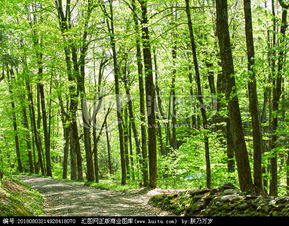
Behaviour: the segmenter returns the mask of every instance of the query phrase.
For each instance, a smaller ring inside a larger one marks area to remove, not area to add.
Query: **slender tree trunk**
[[[142,30],[143,52],[144,68],[145,74],[146,102],[147,110],[148,132],[148,139],[149,161],[150,187],[155,188],[157,184],[157,159],[156,136],[156,129],[155,106],[155,89],[153,81],[153,75],[152,58],[151,49],[150,36],[148,26],[147,4],[147,0],[140,0],[142,15]]]
[[[46,175],[48,176],[52,176],[51,158],[50,149],[50,135],[48,129],[47,121],[46,106],[45,102],[44,85],[44,84],[40,82],[37,84],[37,88],[39,92],[40,97],[41,109],[42,121],[44,136],[45,151],[46,163]],[[43,67],[42,63],[43,57],[42,53],[37,53],[38,57],[38,73],[39,79],[41,79],[43,75]]]
[[[95,182],[98,183],[99,183],[99,167],[98,152],[97,139],[96,130],[96,126],[94,126],[93,129],[93,138],[94,144],[93,148],[94,158],[94,166]]]
[[[276,143],[277,141],[277,136],[276,132],[278,127],[278,116],[279,104],[282,91],[281,86],[282,88],[282,73],[284,62],[285,45],[286,45],[282,39],[281,39],[280,43],[281,49],[278,55],[277,75],[273,80],[273,87],[272,111],[274,112],[271,125],[272,127],[271,148],[273,156],[273,158],[271,158],[271,172],[270,191],[270,195],[275,196],[279,195],[278,194],[278,185],[277,164],[277,152],[273,149],[277,147]],[[282,35],[282,38],[284,38],[287,26],[287,10],[289,6],[289,5],[283,3],[283,0],[279,1],[282,6],[282,17],[280,34]]]
[[[32,153],[32,148],[30,132],[29,133],[30,129],[27,115],[26,107],[23,103],[22,106],[22,111],[23,119],[22,123],[24,127],[27,131],[26,132],[26,137],[27,151],[29,162],[30,171],[31,173],[35,173],[34,169],[34,165]],[[23,96],[23,100],[25,100],[25,96]]]
[[[148,163],[147,142],[146,122],[145,101],[144,79],[142,59],[141,44],[140,39],[140,30],[139,26],[138,19],[135,13],[136,11],[136,7],[135,0],[132,0],[132,5],[134,13],[133,16],[134,21],[135,25],[135,30],[137,35],[136,42],[136,54],[138,73],[139,90],[140,104],[140,109],[141,131],[141,149],[142,157],[140,162],[141,166],[143,181],[143,186],[148,186]]]
[[[204,106],[203,96],[201,86],[201,81],[200,77],[198,61],[197,57],[195,41],[192,23],[190,8],[190,2],[189,0],[185,0],[186,2],[186,12],[188,21],[188,25],[190,36],[192,54],[193,62],[194,63],[195,75],[198,91],[198,98],[200,105],[203,124],[203,128],[206,130],[208,129],[207,115],[206,110]],[[207,133],[207,131],[205,131],[204,137],[205,153],[206,165],[207,183],[207,187],[211,189],[211,173],[210,158],[209,143],[209,139]]]
[[[176,74],[177,72],[175,63],[177,56],[177,48],[176,44],[175,44],[172,50],[173,66],[171,91],[171,98],[172,104],[171,102],[172,110],[171,114],[172,118],[172,123],[171,121],[172,128],[172,132],[170,141],[170,145],[175,151],[177,148],[177,137],[176,132],[177,122],[176,99],[176,90],[175,92],[176,86]]]
[[[124,128],[123,121],[121,113],[122,111],[122,107],[120,97],[120,85],[119,81],[120,75],[120,69],[119,67],[117,54],[116,47],[115,33],[114,26],[114,21],[113,6],[112,1],[109,3],[110,15],[106,12],[105,6],[103,6],[104,10],[104,12],[106,15],[106,19],[108,30],[110,33],[110,43],[112,51],[113,62],[114,70],[114,76],[115,94],[117,110],[118,131],[119,131],[120,152],[121,166],[121,184],[124,185],[126,184],[127,171],[126,166],[125,156],[124,137]]]
[[[130,167],[129,156],[129,149],[128,128],[129,127],[128,114],[127,107],[124,107],[123,109],[123,113],[122,113],[124,121],[124,142],[125,158],[127,174],[127,177],[130,178],[131,171]]]
[[[249,96],[249,105],[252,121],[253,138],[254,152],[254,182],[255,186],[260,192],[263,190],[262,181],[262,136],[261,132],[259,115],[258,104],[258,98],[256,84],[255,71],[254,67],[255,63],[255,52],[254,47],[253,30],[252,21],[251,4],[251,0],[244,0],[245,23],[246,39],[247,48],[248,64],[248,70],[250,75],[248,84]]]
[[[44,89],[44,85],[40,83],[37,84],[39,90],[41,106],[42,115],[42,119],[44,136],[45,149],[46,163],[46,175],[48,176],[52,176],[51,160],[50,147],[50,136],[48,130],[47,121],[47,117],[45,104]]]
[[[63,150],[64,150],[63,167],[63,172],[62,177],[63,179],[67,179],[68,171],[68,162],[69,146],[69,127],[68,129],[64,123],[63,128],[63,137],[65,142]]]
[[[141,149],[139,137],[136,124],[135,122],[135,118],[133,110],[133,104],[130,93],[130,88],[127,82],[127,81],[126,77],[124,80],[124,84],[127,98],[128,111],[129,115],[129,124],[131,125],[128,125],[131,129],[133,133],[134,137],[134,139],[136,147],[136,152],[138,159],[141,159]],[[131,139],[130,135],[129,138],[130,139]],[[132,159],[132,156],[131,157]]]
[[[195,114],[195,100],[194,98],[195,94],[194,96],[193,82],[192,67],[193,66],[189,65],[188,70],[188,76],[190,84],[190,93],[192,105],[192,112],[191,121],[192,125],[191,123],[192,128],[197,128],[197,122],[196,122],[197,120]]]
[[[133,149],[132,132],[132,125],[130,121],[129,120],[128,131],[129,147],[129,160],[131,164],[131,176],[132,180],[135,180],[135,171],[134,158]],[[141,153],[137,154],[140,155],[140,154]]]
[[[164,148],[162,133],[162,126],[160,122],[160,120],[165,118],[162,107],[162,102],[161,98],[160,89],[158,85],[158,68],[157,59],[156,50],[155,48],[153,52],[154,58],[155,78],[155,85],[157,104],[157,111],[156,118],[158,126],[158,134],[159,142],[160,154],[163,155],[167,155],[165,146]]]
[[[64,106],[62,98],[60,93],[59,92],[58,97],[59,103],[61,111],[61,118],[63,129],[63,138],[65,142],[64,144],[63,151],[64,155],[63,160],[63,172],[62,177],[63,179],[67,179],[68,171],[68,162],[69,146],[70,142],[69,129],[69,116],[68,116]],[[67,105],[68,107],[68,103],[67,101]]]
[[[223,119],[226,124],[225,126],[219,126],[222,128],[220,128],[224,133],[224,137],[226,138],[226,142],[227,150],[226,148],[227,154],[227,166],[228,172],[234,172],[235,170],[235,164],[234,157],[235,155],[234,151],[234,147],[231,129],[230,128],[230,120],[226,117],[221,116],[220,112],[224,110],[226,106],[225,107],[224,101],[224,97],[226,90],[226,85],[224,82],[226,78],[224,77],[224,73],[219,71],[217,79],[217,106],[218,115]],[[221,67],[221,63],[219,63],[220,68]]]
[[[177,103],[176,94],[176,81],[177,71],[176,67],[177,53],[177,41],[175,41],[176,39],[177,31],[176,29],[172,31],[172,38],[174,43],[172,49],[172,75],[171,92],[172,112],[171,111],[172,121],[171,123],[172,127],[172,135],[170,141],[170,145],[175,151],[177,148],[177,136],[176,132],[177,126],[177,118],[176,101]],[[171,12],[172,10],[172,26],[176,26],[176,24],[178,17],[178,13],[176,9],[177,7],[177,3],[175,3],[172,7]]]
[[[42,121],[44,140],[45,155],[46,165],[46,175],[48,176],[52,176],[51,160],[50,147],[50,138],[48,130],[47,121],[46,107],[45,100],[44,84],[42,83],[43,75],[43,54],[41,49],[43,48],[42,41],[40,35],[38,35],[36,28],[35,30],[35,25],[37,25],[38,19],[35,13],[34,15],[33,22],[31,18],[30,24],[33,34],[33,44],[35,49],[35,53],[37,61],[38,71],[38,78],[37,89],[39,101],[38,108],[38,120],[39,118],[38,124],[41,120]],[[41,4],[40,7],[35,4],[34,6],[36,11],[38,7],[41,8]],[[42,20],[41,16],[40,18],[40,22]],[[41,110],[41,114],[40,116],[40,112]],[[40,128],[40,124],[39,127],[37,128]]]
[[[19,140],[18,127],[17,123],[16,110],[13,94],[12,85],[12,80],[14,80],[14,74],[13,69],[10,69],[10,71],[7,65],[7,73],[9,90],[11,101],[10,99],[12,111],[12,117],[14,134],[15,146],[17,162],[17,171],[22,172],[23,172],[22,160],[21,158]]]
[[[26,89],[28,97],[29,104],[30,120],[31,118],[32,129],[36,147],[37,149],[38,161],[39,162],[35,164],[35,172],[38,172],[38,167],[40,167],[42,175],[45,175],[45,173],[42,154],[42,146],[40,138],[38,129],[37,128],[36,118],[35,113],[33,97],[32,89],[31,88],[29,79],[26,79],[25,83],[26,85]]]
[[[105,124],[106,134],[107,147],[108,157],[108,166],[110,175],[113,175],[112,164],[111,153],[111,149],[109,137],[109,133],[107,125],[107,121]]]
[[[216,0],[217,24],[217,34],[219,42],[220,53],[222,65],[223,72],[226,79],[224,82],[226,82],[226,95],[228,102],[228,109],[229,113],[230,127],[231,131],[234,131],[232,135],[235,151],[238,173],[239,181],[241,190],[248,193],[254,192],[254,188],[252,180],[248,156],[243,130],[238,98],[236,94],[235,86],[234,69],[232,53],[230,39],[228,21],[228,15],[227,0]],[[232,91],[234,95],[232,97]]]
[[[87,180],[92,182],[95,178],[94,177],[94,171],[93,156],[92,158],[93,153],[91,149],[91,127],[90,122],[91,120],[88,114],[85,86],[85,71],[86,59],[87,52],[89,45],[87,42],[88,30],[88,26],[93,7],[92,6],[92,0],[88,0],[86,6],[87,8],[84,22],[84,26],[82,38],[82,45],[80,51],[79,63],[76,57],[73,56],[73,60],[75,69],[78,67],[74,64],[78,62],[80,73],[77,69],[77,81],[80,94],[81,102],[82,114],[83,122],[84,140],[86,157],[87,173]],[[73,47],[72,53],[75,54],[76,52]]]
[[[78,132],[78,128],[76,120],[76,114],[78,106],[78,101],[79,93],[76,87],[76,71],[80,69],[78,69],[76,52],[70,44],[70,40],[68,40],[67,33],[71,27],[71,4],[70,0],[66,0],[66,10],[63,9],[63,5],[61,0],[55,0],[56,7],[58,14],[60,29],[63,39],[65,45],[64,49],[66,66],[67,68],[67,73],[69,84],[69,96],[70,100],[69,113],[70,118],[69,119],[70,124],[69,127],[70,146],[71,166],[71,179],[76,179],[83,180],[82,160]],[[74,63],[72,66],[72,61]]]
[[[39,132],[39,144],[41,147],[41,149],[40,149],[42,153],[41,154],[43,157],[43,163],[44,171],[44,175],[47,175],[46,170],[46,161],[45,154],[42,147],[43,147],[42,144],[42,135],[40,131],[41,131],[41,123],[42,119],[41,108],[40,93],[38,87],[39,86],[36,86],[37,98],[36,96],[37,114],[37,119],[36,123],[37,125],[37,129]]]

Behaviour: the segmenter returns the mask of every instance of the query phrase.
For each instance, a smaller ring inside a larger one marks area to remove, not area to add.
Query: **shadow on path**
[[[141,195],[137,196],[137,195],[132,196],[119,192],[108,190],[102,190],[97,188],[85,186],[81,184],[73,182],[67,182],[32,176],[21,175],[16,177],[28,184],[41,193],[45,201],[44,211],[46,216],[155,216],[166,215],[161,211],[147,205],[147,198]]]

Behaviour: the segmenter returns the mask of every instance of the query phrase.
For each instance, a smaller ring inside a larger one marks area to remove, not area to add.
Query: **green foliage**
[[[62,33],[57,16],[55,1],[47,0],[2,0],[0,7],[0,136],[0,169],[7,174],[17,171],[17,156],[15,152],[15,134],[19,135],[20,155],[24,171],[30,171],[27,142],[28,133],[32,147],[34,165],[40,168],[32,122],[31,108],[26,84],[30,84],[38,133],[42,142],[43,155],[45,157],[43,124],[37,85],[44,84],[46,110],[49,120],[52,165],[54,177],[61,178],[63,169],[64,148],[63,127],[68,129],[72,118],[63,122],[63,117],[71,117],[69,110],[72,100],[79,101],[77,117],[79,138],[81,145],[81,158],[85,160],[84,145],[82,137],[81,110],[80,98],[69,96],[74,87],[78,93],[80,87],[76,81],[83,79],[88,102],[94,102],[103,96],[113,96],[113,66],[109,34],[103,9],[98,4],[93,8],[87,27],[84,26],[87,19],[87,1],[73,1],[73,19],[67,30]],[[198,4],[195,0],[196,8],[192,9],[194,31],[195,35],[204,102],[207,112],[209,127],[205,132],[202,128],[201,114],[196,92],[195,71],[193,65],[188,35],[187,20],[184,10],[177,10],[176,15],[172,14],[171,6],[177,4],[179,8],[184,6],[184,1],[150,1],[149,6],[149,24],[151,43],[156,59],[153,72],[157,75],[162,104],[163,115],[158,114],[158,121],[162,127],[161,132],[163,144],[169,155],[159,155],[158,163],[159,186],[163,188],[197,188],[206,186],[206,177],[204,139],[204,132],[209,136],[212,177],[212,183],[214,187],[229,183],[237,185],[237,172],[228,173],[225,134],[216,127],[225,127],[226,122],[215,118],[226,118],[228,114],[226,108],[227,102],[222,93],[211,93],[207,74],[213,73],[217,91],[225,82],[220,78],[221,70],[215,24],[215,8],[197,8]],[[273,19],[275,19],[279,30],[281,20],[278,5],[276,18],[272,18],[270,6],[265,7],[263,0],[252,1],[253,24],[255,47],[255,71],[260,111],[264,106],[264,118],[262,123],[263,137],[266,148],[262,158],[262,165],[267,169],[270,165],[270,158],[277,156],[278,160],[281,194],[285,194],[287,169],[284,165],[288,156],[289,135],[288,114],[288,75],[289,67],[286,59],[281,75],[284,76],[279,112],[271,112],[273,80],[277,75],[277,65],[280,51],[287,51],[286,46],[280,45],[280,40],[289,41],[289,36],[282,37],[278,31],[273,31]],[[139,141],[141,137],[140,129],[141,123],[137,61],[136,56],[136,40],[140,35],[135,30],[132,14],[136,13],[141,18],[140,1],[136,1],[136,12],[132,12],[127,1],[114,1],[115,30],[116,46],[121,73],[121,81],[126,75],[133,103],[133,109]],[[243,9],[238,1],[229,1],[230,30],[235,70],[236,87],[232,97],[238,96],[251,166],[253,168],[253,150],[251,117],[249,111],[247,84],[250,78],[247,67]],[[106,138],[103,131],[98,144],[99,175],[101,179],[117,180],[121,178],[119,155],[119,142],[114,108],[108,119],[113,175],[109,174]],[[173,70],[177,70],[175,84],[177,120],[177,134],[178,150],[171,150],[168,134],[171,130],[172,111],[171,98]],[[80,59],[80,51],[85,41],[87,49],[84,66],[85,78],[78,78],[71,58],[72,69],[69,73],[65,50],[69,50],[68,56],[72,58],[72,45],[76,50],[76,59]],[[133,154],[134,166],[129,168],[129,182],[133,188],[142,182],[141,168],[137,165],[141,159],[131,132]],[[278,115],[279,119],[277,134],[278,139],[274,149],[270,150],[270,146],[272,117]],[[7,77],[7,66],[15,71],[15,78],[11,82]],[[39,53],[43,54],[43,74],[39,75]],[[103,111],[96,115],[96,124],[100,128],[103,118]],[[26,109],[29,129],[23,125],[23,109]],[[119,184],[96,185],[114,189],[121,189]],[[17,131],[13,129],[12,115],[16,115]],[[176,46],[177,56],[173,65],[172,49]],[[217,109],[216,97],[220,98],[219,103],[224,109]],[[192,128],[192,115],[196,118],[197,124]],[[120,85],[121,94],[125,93],[123,81]],[[102,108],[107,108],[110,103],[106,99]],[[270,179],[270,173],[266,171],[263,178]],[[273,45],[273,35],[276,35],[277,45]],[[11,106],[11,101],[15,101],[15,111]],[[88,36],[87,40],[82,40],[86,31]],[[63,102],[63,109],[60,108],[60,97]],[[72,168],[68,163],[68,176]],[[107,8],[110,1],[103,1]],[[128,107],[124,100],[123,108]],[[8,92],[10,83],[12,93]],[[89,114],[94,110],[89,107]],[[83,164],[84,173],[87,165]],[[264,92],[269,91],[266,98]],[[188,78],[191,73],[192,81]]]
[[[86,185],[94,187],[101,189],[107,190],[111,190],[123,192],[130,191],[139,187],[137,184],[129,183],[126,185],[121,185],[121,184],[117,182],[106,181],[102,181],[99,183],[89,182],[85,182],[85,186]]]
[[[178,150],[171,153],[167,156],[160,156],[159,169],[160,187],[167,188],[197,188],[206,186],[205,152],[203,138],[202,134],[196,133],[195,135],[185,139],[185,140]],[[211,166],[212,170],[213,186],[217,187],[227,183],[237,184],[236,176],[236,172],[228,174],[226,162],[227,163],[226,147],[218,137],[218,133],[211,133],[209,137],[211,150]],[[191,175],[194,178],[190,179]]]

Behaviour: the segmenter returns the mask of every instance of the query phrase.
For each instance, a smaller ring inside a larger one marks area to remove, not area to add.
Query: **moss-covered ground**
[[[0,181],[0,216],[39,216],[43,215],[43,199],[41,195],[36,191],[27,185],[12,177],[4,176]]]
[[[185,191],[169,194],[158,195],[151,197],[149,203],[155,206],[171,212],[177,215],[188,216],[289,216],[289,197],[257,196],[248,195],[244,194],[234,187],[223,187],[216,189],[200,189],[189,191]]]

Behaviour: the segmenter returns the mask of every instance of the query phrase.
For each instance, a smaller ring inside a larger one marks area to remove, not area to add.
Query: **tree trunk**
[[[163,155],[167,155],[165,146],[164,148],[162,133],[162,126],[160,122],[160,120],[164,119],[165,117],[165,116],[162,109],[162,102],[161,98],[160,89],[158,85],[158,66],[157,61],[156,50],[155,48],[153,52],[154,56],[154,60],[155,76],[155,85],[157,104],[157,111],[156,118],[158,126],[158,134],[159,142],[160,154]]]
[[[251,193],[254,192],[254,188],[252,180],[247,150],[243,132],[242,121],[239,107],[239,103],[235,88],[235,78],[233,77],[234,71],[233,59],[230,40],[228,21],[227,0],[216,0],[217,25],[217,34],[219,42],[220,53],[222,65],[222,69],[226,80],[224,81],[226,84],[226,95],[228,103],[228,107],[230,124],[230,128],[232,132],[232,136],[234,145],[236,158],[238,173],[240,187],[242,191]]]
[[[193,64],[194,62],[195,75],[198,91],[198,98],[201,110],[202,119],[203,123],[203,130],[207,130],[208,128],[207,115],[206,110],[204,104],[202,91],[201,86],[201,82],[199,68],[196,49],[195,41],[192,23],[190,8],[190,2],[189,0],[185,0],[186,2],[186,12],[188,21],[188,25],[190,36],[191,48],[192,52]],[[211,171],[210,160],[209,143],[209,139],[206,131],[205,132],[204,137],[205,153],[206,165],[207,185],[208,188],[211,188]]]
[[[132,132],[132,125],[130,121],[129,120],[128,131],[129,147],[129,159],[131,166],[131,176],[132,180],[135,180],[135,171],[134,158],[133,149]],[[139,152],[138,157],[140,154]]]
[[[195,102],[194,95],[193,82],[192,67],[193,66],[189,65],[188,70],[188,76],[190,84],[190,94],[192,106],[192,110],[191,115],[192,113],[191,119],[191,123],[192,129],[195,128],[196,130],[197,126],[197,121],[195,113]]]
[[[278,194],[278,186],[277,163],[277,152],[273,149],[277,147],[276,143],[277,141],[277,136],[276,132],[278,127],[278,116],[279,104],[282,91],[281,89],[282,85],[282,72],[284,64],[285,50],[286,46],[285,48],[286,43],[283,40],[285,36],[287,25],[287,10],[289,6],[286,4],[281,0],[279,1],[282,6],[282,17],[280,34],[282,35],[282,40],[281,38],[279,49],[281,46],[281,49],[278,55],[277,75],[273,80],[273,89],[272,110],[274,114],[273,114],[271,126],[272,126],[271,148],[271,149],[273,156],[271,159],[271,172],[270,191],[270,195],[273,196],[277,196]]]
[[[148,139],[149,161],[150,187],[155,188],[157,184],[157,160],[156,137],[156,131],[155,108],[155,89],[153,79],[153,75],[152,58],[151,49],[150,36],[148,26],[147,4],[147,0],[141,0],[140,3],[141,4],[142,18],[141,22],[142,24],[142,31],[143,51],[145,78],[146,100],[147,111],[148,131]]]
[[[44,165],[43,162],[42,147],[38,129],[37,128],[36,118],[35,113],[33,97],[32,89],[31,88],[29,79],[27,78],[25,81],[27,94],[29,103],[29,108],[30,116],[32,127],[36,148],[37,148],[38,162],[35,166],[35,172],[38,172],[38,167],[40,167],[42,175],[45,175]]]
[[[147,141],[146,122],[145,101],[144,79],[142,59],[141,45],[140,38],[140,31],[139,27],[138,18],[135,13],[136,9],[135,0],[132,0],[132,5],[134,13],[133,16],[134,21],[135,25],[135,30],[137,35],[136,42],[136,54],[138,73],[139,91],[140,105],[140,109],[141,131],[141,152],[142,156],[140,161],[142,173],[143,181],[143,186],[148,186],[148,164]]]
[[[124,124],[124,142],[125,158],[127,174],[127,177],[130,178],[131,171],[130,167],[129,156],[129,149],[128,128],[129,127],[128,114],[127,107],[125,107],[121,110],[123,110],[123,114]]]
[[[110,175],[114,174],[113,173],[112,167],[111,152],[111,148],[109,138],[109,133],[107,125],[107,121],[105,124],[106,134],[107,147],[108,157],[108,166]]]
[[[136,146],[136,151],[137,157],[140,161],[141,157],[141,150],[139,137],[136,124],[135,122],[135,118],[133,110],[133,104],[130,93],[130,88],[127,81],[128,79],[129,78],[124,78],[124,83],[127,99],[128,110],[129,116],[129,124],[131,124],[126,126],[130,127],[133,133],[134,137],[135,144]],[[131,139],[131,137],[128,138]],[[131,157],[132,159],[132,156]],[[141,161],[140,162],[141,164]]]
[[[76,88],[76,79],[75,70],[78,70],[78,65],[76,64],[77,60],[77,55],[75,60],[75,52],[67,39],[67,33],[71,27],[71,5],[69,0],[66,1],[66,10],[63,9],[63,5],[61,0],[55,0],[57,12],[58,12],[59,25],[65,46],[64,49],[68,80],[69,82],[69,96],[70,100],[69,113],[70,118],[69,119],[70,124],[69,127],[70,146],[71,166],[71,179],[76,179],[83,180],[82,159],[81,155],[79,139],[78,134],[78,128],[76,120],[77,117],[76,114],[78,106],[78,101],[79,93]],[[72,59],[74,57],[74,74],[73,72]],[[74,54],[72,57],[71,58],[71,54]]]
[[[255,60],[255,52],[254,47],[253,30],[252,21],[251,4],[251,0],[244,0],[245,23],[246,39],[247,48],[248,64],[249,80],[248,84],[249,96],[249,107],[251,115],[252,121],[253,138],[254,152],[254,182],[255,186],[260,192],[263,190],[262,181],[262,136],[261,132],[259,115],[258,104],[258,98],[256,85],[255,68],[254,70]]]
[[[77,57],[73,55],[76,54],[75,48],[72,49],[73,58],[74,65],[77,81],[77,85],[80,93],[82,113],[83,122],[84,140],[86,157],[87,175],[87,180],[91,182],[94,181],[94,174],[93,153],[91,149],[91,132],[90,117],[88,113],[86,97],[85,84],[85,73],[86,59],[87,52],[89,45],[87,42],[88,30],[88,26],[93,7],[92,6],[92,0],[88,0],[86,7],[86,14],[84,18],[84,22],[82,40],[81,39],[82,44],[80,49],[80,53],[79,62],[77,61]],[[80,73],[76,70],[79,65]]]
[[[122,111],[122,107],[120,97],[120,85],[119,81],[120,75],[120,69],[119,67],[117,53],[116,48],[116,44],[114,26],[114,21],[113,6],[112,2],[113,1],[109,2],[110,15],[108,15],[104,5],[104,12],[106,15],[106,19],[108,30],[110,34],[110,43],[112,51],[114,74],[115,96],[116,100],[117,114],[118,127],[119,135],[120,150],[121,168],[121,184],[124,185],[126,184],[127,171],[126,166],[125,155],[124,138],[124,134],[123,121],[121,113]]]
[[[63,179],[67,179],[68,169],[68,162],[69,146],[69,128],[65,127],[68,125],[63,124],[63,137],[65,142],[63,150],[64,151],[63,166],[63,173],[62,177]]]
[[[22,172],[23,172],[22,160],[21,158],[19,140],[18,127],[17,123],[16,110],[13,94],[12,85],[12,80],[14,80],[14,74],[13,69],[10,69],[10,71],[7,65],[7,73],[9,90],[11,101],[10,99],[12,111],[12,117],[14,134],[15,146],[17,162],[17,171]]]
[[[22,110],[23,120],[22,122],[25,129],[26,127],[26,137],[27,151],[29,161],[30,173],[35,173],[34,169],[34,165],[32,153],[32,148],[30,132],[30,128],[29,126],[27,114],[26,107],[23,102],[22,104]],[[23,100],[25,103],[25,96],[23,96]]]
[[[40,96],[41,108],[42,114],[42,118],[44,137],[45,148],[46,164],[46,175],[48,176],[52,176],[51,160],[50,151],[50,136],[48,131],[47,120],[46,109],[45,104],[44,89],[44,85],[40,83],[37,84]]]
[[[93,129],[93,138],[94,144],[93,148],[94,158],[94,166],[95,182],[98,183],[99,183],[99,167],[98,152],[97,139],[96,130],[96,126],[94,126]]]
[[[63,150],[64,154],[63,163],[63,172],[62,177],[63,179],[67,179],[68,169],[68,163],[69,145],[70,141],[69,130],[69,116],[68,116],[64,106],[62,98],[60,93],[58,93],[59,107],[60,105],[61,113],[61,118],[63,129],[63,137],[64,141],[65,141]],[[68,102],[67,105],[68,107]]]
[[[172,50],[173,66],[172,78],[171,91],[171,98],[172,104],[171,102],[172,110],[171,114],[172,120],[171,124],[172,126],[172,132],[170,141],[170,145],[175,151],[177,148],[177,137],[176,132],[177,122],[176,99],[176,93],[175,89],[176,89],[175,85],[176,81],[176,74],[177,72],[175,63],[177,56],[177,47],[175,43],[174,46]]]

